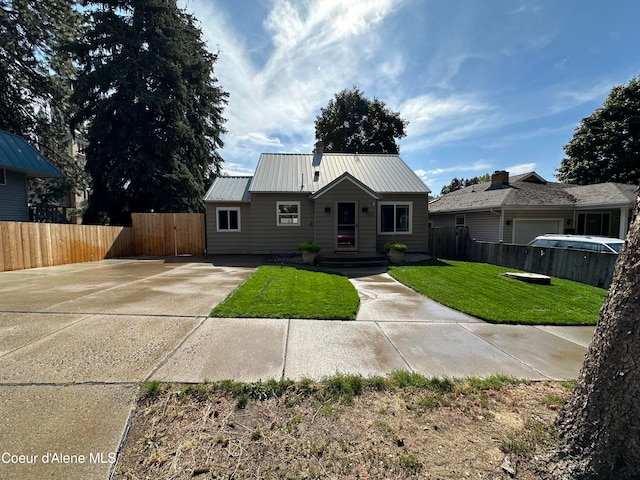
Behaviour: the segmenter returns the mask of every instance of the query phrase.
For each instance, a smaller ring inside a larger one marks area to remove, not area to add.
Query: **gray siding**
[[[327,191],[315,200],[315,240],[321,247],[321,253],[325,255],[333,253],[338,250],[337,239],[337,203],[342,202],[355,202],[356,220],[356,251],[366,254],[374,254],[376,250],[376,199],[359,187],[350,181],[346,180]],[[326,206],[332,210],[328,216],[325,211]],[[367,208],[366,215],[361,209]]]
[[[249,203],[217,202],[205,202],[206,208],[206,223],[207,255],[220,254],[252,254],[252,243],[251,210]],[[235,232],[231,231],[225,232],[224,231],[218,232],[217,228],[216,207],[240,207],[240,232]]]
[[[505,243],[512,243],[514,225],[518,223],[513,220],[540,219],[561,219],[565,229],[573,228],[574,218],[574,214],[572,209],[557,210],[530,210],[507,210],[504,214],[503,236],[502,241]],[[469,212],[465,213],[465,226],[468,227],[470,237],[475,240],[486,242],[497,242],[501,240],[499,237],[501,216],[499,208],[494,213],[486,211],[484,212]],[[442,227],[455,226],[455,214],[430,214],[430,220],[433,228]]]
[[[499,235],[500,213],[494,214],[490,212],[469,212],[463,213],[465,216],[465,225],[468,229],[470,238],[480,241],[499,242]],[[456,214],[439,214],[431,213],[429,219],[433,228],[446,227],[456,227]]]
[[[394,242],[403,243],[408,246],[408,252],[427,252],[428,234],[428,223],[429,219],[428,208],[428,197],[424,194],[385,194],[383,199],[379,202],[404,202],[408,201],[412,202],[412,234],[377,234],[377,252],[384,252],[384,244],[388,242]],[[376,215],[380,214],[376,203]],[[376,222],[376,232],[378,232],[378,226]]]
[[[0,185],[0,221],[29,221],[26,187],[26,179],[25,174],[11,170],[5,168],[6,178],[6,185]]]
[[[500,215],[489,212],[468,212],[463,215],[465,215],[465,227],[468,227],[469,237],[478,241],[499,242],[499,231]],[[433,228],[450,227],[455,227],[456,214],[437,214],[431,213],[429,219]]]
[[[306,241],[314,241],[314,217],[313,204],[307,193],[298,194],[284,193],[252,193],[251,209],[253,240],[252,245],[254,254],[277,253],[296,253],[298,243]],[[300,226],[277,226],[276,221],[276,204],[281,201],[299,201],[301,213]]]
[[[470,213],[465,215],[465,224],[469,229],[469,236],[479,241],[499,242],[499,233],[500,215],[489,212],[478,212],[476,213]]]

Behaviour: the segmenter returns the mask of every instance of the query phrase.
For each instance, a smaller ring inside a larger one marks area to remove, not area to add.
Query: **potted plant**
[[[385,249],[388,251],[389,257],[392,263],[401,263],[404,258],[404,253],[408,248],[406,244],[398,243],[394,242],[390,242],[385,244]]]
[[[298,244],[298,249],[302,254],[304,264],[314,264],[317,254],[320,250],[320,245],[314,242],[302,242]]]

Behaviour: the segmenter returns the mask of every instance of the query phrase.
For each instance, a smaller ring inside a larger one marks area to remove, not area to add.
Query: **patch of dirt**
[[[511,384],[497,389],[441,394],[414,388],[394,388],[382,391],[368,390],[350,400],[328,399],[292,388],[280,397],[244,402],[215,387],[178,385],[164,386],[157,397],[140,399],[127,440],[118,462],[115,478],[122,479],[267,479],[271,478],[368,479],[477,479],[492,480],[513,479],[530,480],[538,478],[534,465],[553,443],[553,425],[559,406],[571,391],[563,384],[552,382]]]

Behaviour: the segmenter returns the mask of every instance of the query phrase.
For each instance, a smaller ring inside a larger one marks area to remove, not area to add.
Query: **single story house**
[[[27,193],[27,177],[46,178],[44,177],[62,178],[63,174],[43,156],[21,137],[4,131],[0,130],[0,221],[29,221],[29,217]]]
[[[384,251],[384,244],[391,241],[405,243],[412,252],[427,252],[428,194],[430,190],[397,154],[358,154],[324,153],[322,142],[318,142],[313,154],[288,154],[264,153],[260,156],[254,175],[245,177],[221,176],[216,178],[205,197],[207,220],[207,254],[244,254],[295,253],[299,242],[317,242],[321,248],[321,254],[330,256],[336,253],[371,255]]]
[[[553,233],[596,235],[625,238],[638,189],[638,186],[615,183],[608,183],[580,186],[547,181],[535,172],[510,177],[507,171],[496,171],[491,177],[491,181],[469,186],[439,197],[430,202],[430,227],[455,226],[468,227],[470,236],[479,241],[526,244],[538,235]]]

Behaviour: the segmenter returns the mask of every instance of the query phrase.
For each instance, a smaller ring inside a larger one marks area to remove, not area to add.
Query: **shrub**
[[[407,248],[408,248],[406,244],[391,242],[387,242],[384,247],[388,251],[392,249],[401,252],[406,252]]]
[[[299,251],[303,251],[314,252],[316,253],[320,251],[320,245],[314,242],[300,242],[297,247]]]

